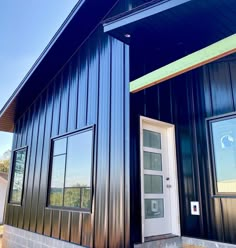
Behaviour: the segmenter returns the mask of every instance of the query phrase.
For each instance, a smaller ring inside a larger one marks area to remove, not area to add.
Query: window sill
[[[15,206],[22,207],[22,203],[12,202],[8,202],[8,205]]]

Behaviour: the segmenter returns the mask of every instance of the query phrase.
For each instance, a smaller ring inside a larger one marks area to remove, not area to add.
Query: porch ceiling
[[[184,57],[158,69],[143,76],[131,82],[130,83],[130,92],[134,93],[157,84],[174,77],[191,70],[199,67],[203,65],[211,62],[236,52],[236,34],[228,37],[209,46],[191,54]]]
[[[112,18],[105,21],[104,26],[104,31],[124,42],[130,44],[132,51],[144,54],[150,54],[158,60],[158,65],[156,69],[161,68],[171,63],[196,52],[236,33],[236,0],[165,0],[160,2],[155,0],[123,14]],[[136,79],[137,77],[132,78],[132,80]],[[138,77],[143,76],[138,74]]]
[[[155,0],[117,16],[109,19],[104,22],[104,31],[127,43],[134,45],[138,44],[141,46],[149,44],[155,44],[155,47],[159,49],[183,46],[191,48],[197,46],[198,50],[217,41],[233,34],[236,32],[236,4],[235,0],[165,0],[160,2],[160,0]]]

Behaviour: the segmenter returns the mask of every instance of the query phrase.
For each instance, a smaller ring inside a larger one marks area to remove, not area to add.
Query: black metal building
[[[214,123],[229,120],[234,121],[236,108],[236,46],[225,42],[236,33],[236,4],[234,0],[168,0],[160,1],[116,0],[102,1],[80,1],[4,107],[0,113],[0,131],[14,132],[11,178],[5,214],[5,224],[20,229],[87,247],[131,247],[146,240],[144,218],[143,214],[148,215],[142,193],[146,187],[143,182],[142,157],[140,146],[143,141],[140,130],[140,116],[164,122],[175,127],[175,146],[177,177],[178,185],[175,189],[178,196],[176,200],[179,206],[180,222],[179,231],[165,233],[236,244],[235,217],[236,192],[232,187],[227,191],[221,184],[219,170],[217,153],[215,149]],[[90,185],[73,186],[80,202],[66,205],[66,172],[70,149],[70,138],[90,131],[92,132],[91,149]],[[199,63],[193,66],[187,65],[176,73],[164,74],[162,82],[150,81],[153,86],[148,88],[148,84],[139,87],[139,92],[130,93],[130,82],[166,65],[185,57],[208,47],[202,54],[209,52],[213,43],[220,47],[219,53],[214,56],[201,58]],[[53,186],[55,156],[65,158],[63,193]],[[221,137],[223,153],[227,146],[234,152],[234,126],[228,124]],[[65,152],[56,152],[57,141],[66,141]],[[191,202],[198,202],[200,214],[196,215],[192,213]],[[51,197],[51,190],[62,195],[62,201]],[[152,194],[152,211],[157,213],[156,206],[157,201]],[[164,182],[161,187],[171,186]],[[22,181],[21,187],[16,185]]]

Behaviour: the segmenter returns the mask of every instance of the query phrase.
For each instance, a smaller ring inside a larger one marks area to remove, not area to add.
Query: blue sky
[[[79,0],[39,0],[30,0],[26,1],[10,0],[5,1],[0,1],[0,7],[1,11],[0,20],[0,110],[23,78],[45,47],[78,1]],[[0,155],[5,151],[11,148],[12,138],[11,134],[0,132]]]

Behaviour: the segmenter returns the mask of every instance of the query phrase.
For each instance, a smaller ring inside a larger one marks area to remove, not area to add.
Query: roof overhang
[[[102,1],[88,0],[80,0],[76,5],[62,25],[34,64],[0,112],[0,131],[13,132],[15,122],[25,111],[32,103],[37,96],[41,93],[57,73],[62,68],[77,49],[81,46],[100,23],[115,4],[116,4],[117,0]],[[93,8],[97,10],[93,14],[89,14]]]
[[[235,15],[236,11],[236,7],[235,0],[161,0],[154,0],[152,1],[108,19],[103,22],[104,31],[122,41],[132,45],[136,44],[139,41],[148,41],[152,40],[158,46],[170,45],[177,40],[180,42],[190,41],[194,42],[201,43],[202,47],[209,45],[219,40],[235,33],[236,25]]]
[[[148,18],[154,15],[156,15],[162,12],[171,10],[172,9],[176,7],[191,1],[193,0],[167,0],[163,1],[157,0],[159,1],[152,1],[151,3],[143,5],[132,10],[115,17],[108,19],[104,24],[104,32],[110,32],[126,26],[128,26],[135,23],[135,22],[140,21],[145,18]]]
[[[130,83],[130,92],[134,93],[162,82],[177,76],[193,69],[195,69],[201,66],[236,52],[236,33],[211,45],[202,49],[182,58],[171,63],[158,69],[139,78],[131,82]]]

